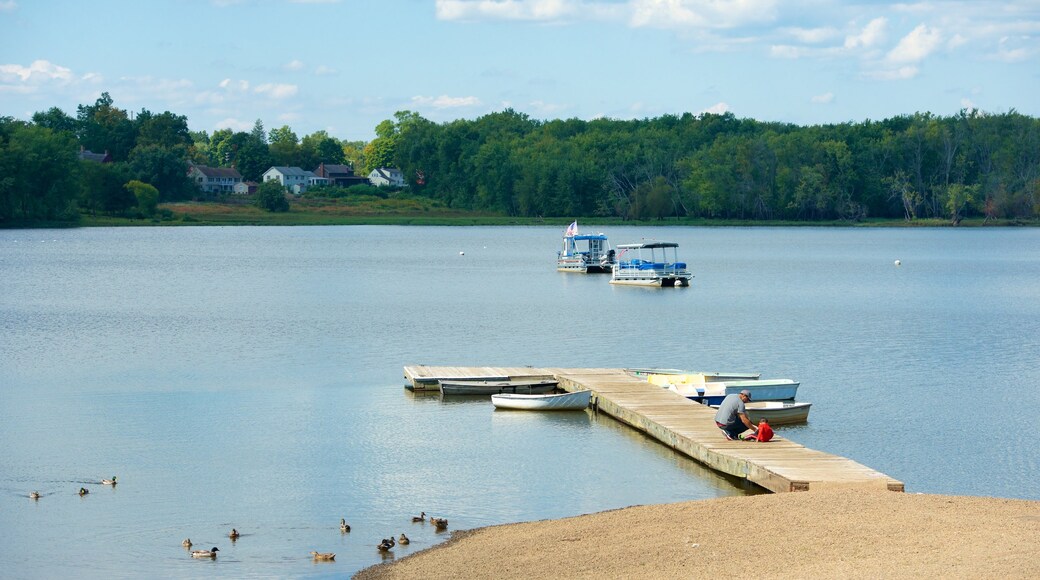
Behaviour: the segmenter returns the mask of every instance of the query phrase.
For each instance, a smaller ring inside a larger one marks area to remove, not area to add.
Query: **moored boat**
[[[551,392],[558,385],[558,381],[554,380],[507,380],[503,381],[493,380],[442,380],[438,382],[440,391],[444,395],[490,395],[504,393],[513,393],[536,394]]]
[[[558,252],[557,263],[557,270],[567,272],[590,273],[610,273],[614,260],[615,252],[610,248],[607,236],[603,234],[579,234],[576,220],[567,229],[563,238],[563,249]]]
[[[611,284],[656,287],[688,287],[693,276],[687,269],[686,263],[678,261],[678,244],[673,242],[646,242],[637,244],[624,244],[618,246],[618,254],[612,268]],[[621,259],[627,252],[630,257],[626,260]]]
[[[752,401],[745,404],[745,410],[750,421],[757,424],[764,419],[772,426],[803,423],[807,422],[811,404],[810,402],[783,401],[764,401],[758,402]],[[710,405],[715,409],[719,405]]]
[[[549,394],[524,394],[508,393],[491,395],[492,402],[495,407],[500,409],[557,411],[574,410],[582,410],[588,407],[591,399],[591,389],[569,393]]]
[[[794,400],[800,383],[789,379],[761,379],[757,380],[725,381],[706,382],[702,384],[684,383],[669,383],[662,386],[694,401],[712,405],[719,405],[726,395],[738,393],[742,390],[748,390],[751,394],[751,401],[781,401]]]

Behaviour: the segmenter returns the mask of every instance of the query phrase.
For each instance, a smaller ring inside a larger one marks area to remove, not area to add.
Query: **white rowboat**
[[[491,395],[492,402],[495,407],[501,409],[526,410],[547,410],[552,411],[575,410],[582,410],[588,407],[591,399],[591,390],[570,393],[554,394],[518,394],[508,393]]]

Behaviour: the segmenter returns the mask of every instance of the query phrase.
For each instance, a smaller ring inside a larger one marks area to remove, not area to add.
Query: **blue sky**
[[[805,0],[0,0],[0,115],[28,120],[34,112],[57,106],[74,117],[78,104],[91,104],[106,90],[119,108],[184,114],[192,130],[250,129],[257,118],[269,129],[287,125],[301,137],[321,129],[340,139],[371,140],[376,124],[401,110],[412,110],[437,123],[513,108],[534,118],[629,119],[674,114],[730,111],[738,117],[805,125],[862,121],[926,111],[946,117],[966,108],[1040,116],[1040,0],[912,2]]]

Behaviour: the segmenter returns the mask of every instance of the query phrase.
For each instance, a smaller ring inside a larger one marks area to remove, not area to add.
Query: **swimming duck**
[[[216,552],[220,550],[216,547],[214,547],[210,550],[195,550],[190,553],[193,558],[208,558],[215,559],[217,555]]]
[[[439,518],[431,517],[430,519],[431,523],[433,523],[437,529],[442,530],[448,528],[448,520],[445,518]]]
[[[182,542],[182,546],[186,548],[191,548],[193,544],[192,543],[190,539],[191,538],[187,538]]]
[[[81,497],[82,496],[89,494],[89,491],[86,489],[82,487],[81,487],[78,493]]]
[[[315,561],[331,561],[335,560],[335,553],[320,553],[315,551],[311,551],[310,553]]]
[[[30,499],[38,500],[41,496],[40,492],[36,491],[34,491],[29,494]]]
[[[104,485],[111,485],[113,486],[117,484],[116,478],[117,477],[113,475],[111,479],[102,479],[101,483]]]
[[[341,534],[342,533],[347,533],[351,531],[350,525],[345,522],[345,518],[341,518],[340,527]]]
[[[425,521],[426,517],[424,516],[426,516],[425,511],[421,512],[420,516],[413,516],[412,518],[412,522],[421,522]]]
[[[233,528],[229,534],[229,538],[233,540],[237,540],[240,536],[240,534],[237,530]]]
[[[388,551],[394,547],[396,543],[394,538],[392,537],[388,539],[383,539],[381,543],[377,546],[378,550],[384,552]]]
[[[398,539],[398,543],[402,545],[406,545],[410,543],[410,540],[403,532]]]

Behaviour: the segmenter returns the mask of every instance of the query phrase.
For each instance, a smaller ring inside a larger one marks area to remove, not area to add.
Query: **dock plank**
[[[812,449],[778,436],[768,443],[729,441],[723,438],[714,421],[715,410],[693,402],[675,393],[650,384],[622,369],[610,368],[577,369],[526,367],[478,367],[413,365],[404,367],[404,377],[414,390],[436,389],[437,379],[483,378],[499,380],[554,377],[566,391],[593,390],[593,409],[605,413],[717,471],[745,479],[773,492],[809,491],[836,487],[882,489],[904,492],[904,483],[850,459]]]

